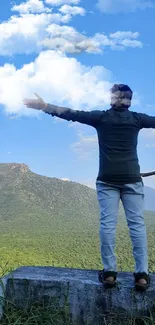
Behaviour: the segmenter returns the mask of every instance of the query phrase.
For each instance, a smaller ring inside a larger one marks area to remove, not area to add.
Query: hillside
[[[14,223],[20,223],[20,230],[25,230],[26,226],[30,232],[37,218],[40,224],[42,217],[39,221],[39,216],[47,215],[47,219],[42,222],[55,222],[59,223],[59,218],[63,218],[64,223],[71,223],[76,220],[80,221],[82,219],[87,223],[88,218],[93,220],[93,218],[98,212],[98,205],[95,191],[85,186],[76,183],[64,181],[54,178],[49,178],[32,173],[26,165],[14,164],[0,164],[0,207],[1,205],[0,216],[1,222],[6,221]],[[28,216],[33,214],[33,220],[31,224],[28,224]],[[47,220],[49,216],[51,220]]]
[[[67,182],[54,178],[49,178],[32,173],[26,165],[22,164],[0,164],[0,221],[1,225],[0,230],[0,252],[2,269],[8,260],[10,267],[14,267],[20,265],[47,265],[94,268],[101,267],[98,232],[99,224],[99,209],[95,191],[85,186],[71,182]],[[132,269],[133,265],[133,261],[131,255],[131,246],[122,207],[120,204],[119,217],[119,221],[117,235],[117,249],[119,269],[126,270]],[[154,240],[155,228],[155,214],[152,212],[146,212],[146,221],[149,234],[150,256],[151,263],[150,267],[155,270],[155,250],[152,244]]]

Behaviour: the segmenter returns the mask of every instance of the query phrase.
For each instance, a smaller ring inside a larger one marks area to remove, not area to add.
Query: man
[[[116,286],[117,270],[115,252],[115,238],[117,218],[119,204],[120,198],[123,204],[131,237],[135,262],[135,269],[134,276],[136,289],[145,290],[149,287],[150,279],[148,269],[147,237],[144,219],[144,187],[140,172],[140,168],[137,153],[137,141],[139,131],[143,128],[155,128],[155,118],[144,114],[130,111],[132,96],[132,90],[126,85],[120,84],[112,86],[111,93],[111,108],[106,111],[95,110],[90,112],[73,110],[45,103],[42,98],[37,95],[37,99],[25,99],[24,103],[27,107],[43,111],[49,114],[69,121],[78,122],[89,125],[95,128],[98,136],[100,157],[99,171],[96,183],[97,190],[97,194],[101,212],[100,217],[100,231],[101,253],[104,269],[99,272],[99,280],[110,287]]]

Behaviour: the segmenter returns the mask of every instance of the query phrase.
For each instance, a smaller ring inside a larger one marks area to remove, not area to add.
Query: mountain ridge
[[[73,182],[48,177],[31,172],[27,165],[14,163],[10,164],[0,164],[0,268],[9,261],[9,265],[15,268],[21,265],[42,265],[59,266],[81,268],[98,268],[102,267],[99,245],[99,205],[97,199],[96,191],[88,186]],[[133,260],[131,250],[131,242],[129,236],[122,204],[120,204],[118,215],[117,240],[116,250],[118,257],[118,267],[120,270],[127,271],[133,270]],[[155,220],[155,212],[145,211],[145,219],[147,228],[149,235],[149,243],[150,269],[155,271],[155,250],[154,246]]]
[[[68,180],[58,179],[60,178],[46,176],[35,173],[30,170],[29,166],[23,163],[1,163],[0,166],[0,188],[2,188],[2,178],[4,181],[5,175],[6,177],[6,182],[8,177],[9,177],[8,181],[11,182],[12,176],[11,178],[12,174],[10,173],[14,172],[14,177],[16,172],[16,182],[14,178],[14,180],[15,184],[22,180],[25,174],[27,173],[31,173],[31,175],[38,176],[38,177],[48,181],[51,180],[55,180],[59,182],[68,183],[77,186],[77,184],[93,191],[95,191],[95,189],[88,186],[84,184],[82,184]],[[148,186],[144,186],[145,200],[145,210],[150,211],[155,211],[155,189]]]

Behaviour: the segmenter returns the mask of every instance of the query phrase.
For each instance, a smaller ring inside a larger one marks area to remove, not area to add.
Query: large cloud
[[[59,51],[71,53],[87,52],[96,53],[101,52],[104,48],[108,46],[113,49],[124,49],[127,47],[142,47],[142,42],[138,40],[139,34],[137,33],[119,31],[108,36],[102,33],[96,35],[91,37],[88,37],[84,34],[77,32],[75,28],[68,26],[59,25],[69,21],[73,15],[78,14],[83,15],[84,11],[79,7],[71,8],[71,10],[67,7],[63,7],[59,9],[63,12],[53,13],[29,14],[24,14],[18,17],[13,16],[6,22],[2,22],[0,25],[0,55],[5,55],[24,54],[37,53],[45,49],[59,50]]]
[[[133,12],[137,10],[143,10],[148,8],[152,8],[155,6],[154,1],[148,0],[98,0],[97,5],[100,10],[104,13],[109,13],[113,14],[123,12]]]
[[[35,61],[29,64],[24,65],[21,69],[16,69],[14,65],[6,64],[0,68],[0,104],[3,105],[6,112],[22,115],[27,114],[33,114],[33,111],[26,109],[22,104],[22,99],[25,97],[33,97],[34,92],[38,93],[49,102],[61,105],[67,105],[76,109],[92,109],[95,107],[103,107],[109,103],[109,89],[111,86],[112,75],[108,70],[100,66],[94,66],[93,68],[85,66],[80,63],[75,59],[66,57],[66,56],[53,51],[47,51],[41,53]]]
[[[61,26],[64,24],[68,24],[74,15],[84,16],[86,13],[83,7],[69,5],[71,4],[76,4],[80,1],[75,0],[69,1],[58,0],[48,1],[51,4],[56,5],[56,4],[61,6],[53,10],[46,6],[44,1],[38,0],[28,0],[12,7],[12,11],[18,11],[18,16],[12,16],[6,21],[0,22],[0,55],[7,56],[11,56],[17,54],[25,54],[38,53],[45,49],[59,50],[59,51],[67,53],[79,53],[85,51],[89,53],[101,53],[107,46],[113,49],[124,49],[128,47],[142,47],[143,45],[139,39],[139,33],[128,31],[118,31],[109,35],[105,35],[105,33],[98,33],[89,37],[84,33],[80,33],[74,28],[70,26]]]
[[[63,52],[70,53],[78,53],[82,52],[95,53],[101,53],[105,47],[109,47],[112,49],[124,49],[128,47],[137,47],[141,48],[143,46],[142,42],[136,39],[139,37],[139,33],[123,32],[119,31],[115,33],[108,36],[104,34],[99,33],[92,37],[88,37],[83,34],[78,32],[75,28],[68,26],[62,26],[55,24],[51,24],[47,29],[47,36],[41,43],[44,47],[53,50],[58,49]]]

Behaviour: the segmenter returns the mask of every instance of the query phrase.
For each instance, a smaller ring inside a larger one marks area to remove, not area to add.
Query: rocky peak
[[[23,173],[27,173],[29,171],[29,167],[25,164],[24,163],[20,164],[16,163],[11,163],[13,164],[10,164],[9,168],[10,170],[17,169],[21,172]]]

